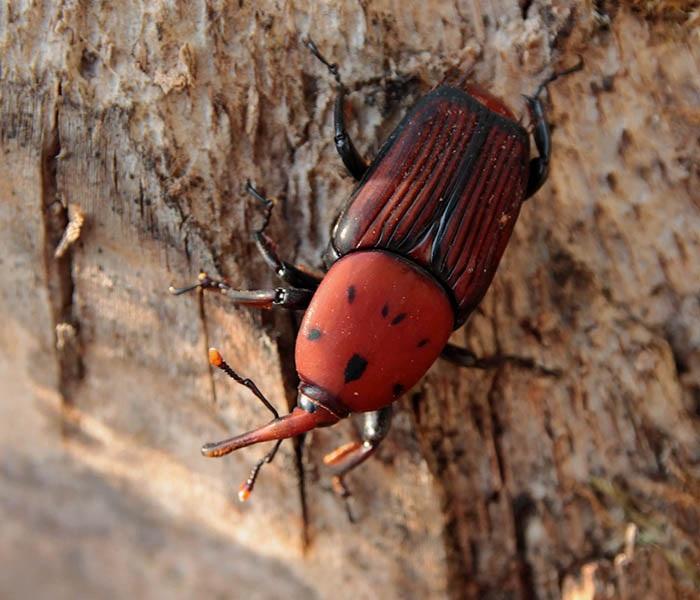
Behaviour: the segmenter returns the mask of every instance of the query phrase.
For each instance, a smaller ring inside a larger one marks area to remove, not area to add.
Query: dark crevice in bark
[[[75,286],[73,278],[73,250],[69,249],[60,256],[54,255],[69,222],[68,207],[61,201],[57,178],[61,148],[59,128],[61,93],[61,86],[58,82],[55,93],[49,97],[43,132],[41,151],[41,184],[42,212],[44,232],[44,264],[53,328],[54,348],[58,370],[58,390],[65,408],[73,404],[75,391],[84,374],[84,367],[79,336],[79,324],[75,313],[74,298]]]
[[[295,366],[295,341],[299,326],[299,315],[293,311],[280,311],[270,319],[262,318],[280,332],[277,342],[281,378],[284,386],[287,408],[291,411],[297,403],[297,397],[298,377]],[[302,435],[292,439],[294,454],[294,465],[297,481],[297,488],[301,517],[301,537],[300,541],[302,552],[306,552],[310,543],[310,522],[308,501],[306,491],[306,478],[304,464],[304,445],[306,436]]]
[[[439,503],[439,512],[444,515],[444,524],[442,530],[442,542],[445,553],[446,581],[447,596],[452,600],[472,599],[478,597],[478,588],[474,575],[474,547],[465,548],[460,533],[459,522],[462,518],[456,490],[452,488],[456,483],[453,471],[455,467],[447,432],[434,422],[434,416],[429,413],[434,409],[423,402],[424,394],[421,390],[411,395],[411,404],[414,427],[417,431],[421,452],[435,481],[434,490]]]
[[[462,493],[452,471],[456,466],[448,431],[434,424],[435,415],[428,414],[431,409],[421,401],[420,393],[411,397],[415,427],[418,431],[423,455],[436,482],[435,489],[446,517],[443,537],[446,559],[448,596],[453,600],[492,597],[498,597],[498,590],[509,590],[520,598],[531,600],[538,597],[534,571],[527,544],[527,525],[538,510],[534,501],[526,492],[511,499],[506,484],[508,477],[508,449],[503,446],[502,439],[508,425],[504,420],[501,405],[505,371],[501,368],[495,368],[487,393],[486,411],[483,416],[472,417],[475,425],[483,436],[492,440],[496,471],[494,477],[500,479],[501,493],[505,495],[513,520],[513,526],[515,573],[515,583],[507,574],[500,580],[485,581],[479,577],[477,559],[481,547],[474,539],[467,540],[460,533],[468,517],[460,508]],[[465,399],[465,410],[470,404]],[[496,342],[497,350],[501,347]]]
[[[450,600],[471,600],[478,597],[473,571],[465,557],[460,538],[457,517],[453,516],[445,524],[443,532],[443,542],[445,547],[447,574],[447,590]]]
[[[302,552],[304,553],[308,550],[310,543],[310,522],[306,489],[306,481],[304,465],[304,448],[305,436],[300,436],[293,440],[295,453],[295,467],[298,483],[298,489],[302,522],[301,541]]]
[[[525,600],[535,600],[537,596],[534,580],[532,567],[528,559],[526,533],[529,520],[537,511],[535,503],[528,493],[521,493],[511,502],[515,530],[516,544],[516,550],[519,563],[518,575],[522,592],[522,598]]]
[[[218,403],[214,378],[214,368],[210,363],[208,357],[208,350],[210,346],[210,338],[208,328],[205,305],[204,294],[201,290],[198,293],[198,313],[202,329],[204,341],[204,354],[206,357],[206,362],[208,369],[211,398],[212,406],[217,406]]]
[[[420,401],[420,395],[416,394],[411,398],[415,425],[418,431],[423,454],[436,483],[435,490],[446,518],[443,534],[446,563],[448,596],[453,600],[499,597],[499,590],[513,590],[511,582],[504,579],[500,581],[485,581],[479,577],[478,566],[479,544],[473,539],[466,540],[459,532],[464,530],[464,521],[468,518],[460,507],[462,495],[459,489],[460,484],[454,476],[455,460],[447,432],[430,424],[431,416],[425,412],[430,409]],[[526,531],[529,520],[536,512],[534,501],[525,493],[513,499],[509,499],[513,520],[515,549],[514,558],[517,562],[517,587],[520,599],[535,600],[537,596],[533,570],[528,554]],[[502,447],[501,439],[505,428],[499,409],[501,371],[497,370],[492,379],[487,395],[488,410],[486,418],[491,424],[483,423],[483,433],[491,436],[498,474],[502,487],[502,493],[509,494],[505,485],[507,474],[507,450]]]
[[[511,506],[516,547],[516,555],[518,563],[518,575],[521,598],[525,600],[534,600],[538,597],[534,580],[533,570],[528,557],[526,535],[528,521],[536,512],[535,503],[527,493],[522,493],[510,501]],[[510,497],[506,483],[507,475],[507,450],[503,448],[502,437],[505,431],[505,426],[501,417],[498,406],[502,390],[500,383],[499,371],[494,377],[488,392],[488,401],[491,423],[491,432],[498,471],[503,493]]]
[[[502,485],[505,486],[505,452],[501,446],[501,437],[503,433],[503,427],[496,405],[500,391],[498,383],[498,375],[496,375],[491,383],[487,398],[490,413],[491,425],[491,433],[498,470],[500,480]]]

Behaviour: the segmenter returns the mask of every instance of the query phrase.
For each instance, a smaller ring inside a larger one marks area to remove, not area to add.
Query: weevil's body
[[[270,240],[260,229],[255,238],[265,259],[293,288],[248,292],[232,290],[227,284],[204,277],[198,284],[174,292],[180,293],[194,287],[217,288],[241,304],[307,309],[297,339],[295,359],[300,380],[298,406],[282,419],[253,383],[242,379],[213,351],[211,362],[254,391],[276,417],[260,429],[202,448],[205,455],[218,456],[261,441],[279,440],[334,423],[354,412],[366,412],[363,442],[346,445],[327,457],[341,477],[371,454],[388,431],[391,404],[418,381],[440,355],[466,366],[491,366],[510,359],[521,364],[529,360],[516,357],[477,358],[467,350],[446,344],[452,330],[460,326],[486,293],[509,240],[522,204],[546,179],[550,152],[549,131],[538,95],[553,76],[531,97],[526,97],[539,156],[531,159],[528,133],[500,100],[473,86],[441,85],[421,99],[394,130],[370,166],[366,166],[346,133],[342,112],[343,90],[335,65],[328,64],[311,42],[308,47],[328,68],[341,85],[335,111],[336,145],[348,169],[360,182],[335,223],[325,259],[329,270],[322,281],[278,258]],[[247,498],[262,463],[271,461],[279,444],[256,466],[242,489]],[[269,202],[249,187],[250,192],[269,206]]]
[[[391,134],[339,216],[333,231],[326,257],[334,264],[319,286],[304,317],[296,349],[296,365],[301,381],[316,389],[316,402],[329,407],[336,414],[370,411],[387,406],[419,380],[441,353],[452,329],[461,325],[488,289],[514,226],[528,181],[529,136],[498,101],[481,93],[491,108],[459,88],[443,85],[421,99]]]
[[[390,136],[340,216],[334,229],[329,254],[338,257],[352,251],[379,248],[398,254],[427,270],[446,288],[454,304],[455,327],[460,326],[486,293],[507,244],[524,198],[528,180],[529,136],[502,104],[480,92],[480,97],[488,100],[491,108],[459,88],[443,85],[421,99]]]

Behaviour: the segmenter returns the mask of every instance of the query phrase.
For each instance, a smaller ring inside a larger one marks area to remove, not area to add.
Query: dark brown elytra
[[[327,61],[310,39],[304,43],[336,79],[339,91],[334,108],[335,145],[347,169],[359,183],[337,219],[324,260],[330,275],[322,278],[279,258],[265,231],[273,204],[248,183],[247,191],[266,207],[263,227],[253,234],[263,258],[290,287],[243,292],[201,273],[198,283],[171,291],[177,295],[197,288],[218,290],[237,304],[263,308],[307,309],[297,341],[296,362],[300,379],[298,404],[289,415],[281,417],[253,382],[238,375],[215,349],[210,350],[210,362],[255,394],[272,414],[274,420],[260,428],[202,448],[205,456],[220,456],[249,445],[274,440],[276,445],[255,465],[240,491],[242,501],[250,495],[261,467],[273,459],[282,439],[332,424],[354,412],[364,412],[363,440],[342,446],[323,460],[333,468],[335,488],[347,499],[348,493],[342,477],[372,455],[389,431],[392,402],[414,384],[439,355],[463,367],[492,368],[507,363],[532,369],[545,376],[557,373],[521,356],[501,355],[479,358],[467,349],[446,343],[452,329],[461,326],[486,293],[510,238],[522,204],[546,181],[551,153],[550,133],[540,95],[555,78],[582,69],[583,63],[548,77],[526,101],[537,155],[530,157],[530,135],[503,102],[471,84],[444,82],[426,95],[411,109],[368,165],[357,151],[345,127],[343,108],[345,90],[336,65]]]
[[[517,122],[491,110],[460,89],[442,84],[422,99],[406,116],[383,147],[339,217],[334,229],[329,254],[339,256],[362,249],[381,248],[410,258],[426,269],[450,291],[456,310],[456,325],[460,325],[479,302],[490,285],[526,195],[530,149],[528,133]]]

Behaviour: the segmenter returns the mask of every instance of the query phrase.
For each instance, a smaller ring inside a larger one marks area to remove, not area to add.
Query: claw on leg
[[[210,279],[205,272],[200,272],[197,282],[191,285],[179,288],[173,286],[169,286],[168,291],[173,295],[180,295],[193,290],[200,288],[205,289],[209,287],[214,287],[214,280]]]
[[[347,487],[342,476],[338,475],[332,478],[332,487],[335,494],[342,499],[347,515],[348,521],[353,524],[356,522],[349,500],[352,496],[351,492]]]

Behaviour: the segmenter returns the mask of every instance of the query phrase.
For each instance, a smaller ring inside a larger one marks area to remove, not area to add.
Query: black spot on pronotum
[[[347,289],[347,295],[348,303],[351,304],[354,302],[356,295],[356,289],[354,285],[350,285]]]
[[[344,381],[347,383],[360,379],[364,372],[368,364],[367,360],[358,354],[354,354],[349,360],[345,368],[344,375]]]
[[[388,304],[384,304],[384,305],[381,310],[381,314],[383,318],[386,318],[387,317],[389,312],[389,308]]]
[[[322,332],[318,329],[317,328],[313,328],[308,332],[307,337],[308,340],[313,341],[317,340],[322,336]]]
[[[399,383],[395,383],[392,389],[393,393],[393,395],[395,398],[400,396],[404,391],[405,389],[403,385]]]
[[[417,345],[418,348],[421,348],[425,346],[429,343],[429,339],[428,338],[424,338],[419,341]]]
[[[401,313],[394,317],[391,322],[391,325],[396,325],[400,323],[406,318],[407,314],[405,313]]]

